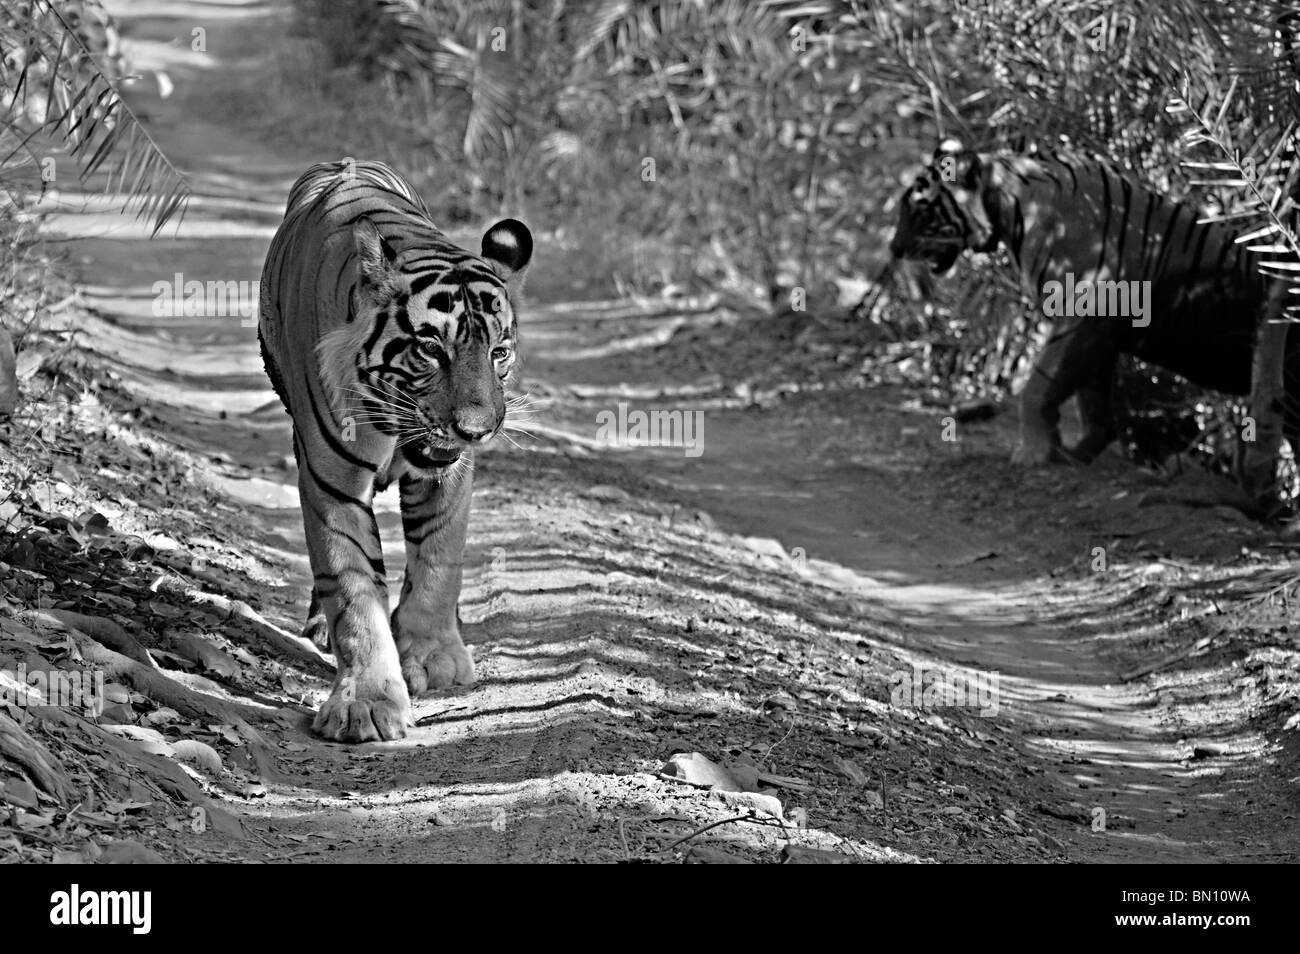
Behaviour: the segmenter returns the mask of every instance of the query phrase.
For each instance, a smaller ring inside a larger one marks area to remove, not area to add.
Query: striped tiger
[[[427,208],[408,183],[382,163],[347,159],[313,166],[295,183],[266,259],[260,289],[259,335],[266,372],[291,418],[307,549],[314,578],[306,635],[326,633],[339,662],[335,682],[312,727],[325,738],[353,742],[403,737],[411,721],[411,697],[433,687],[473,683],[474,662],[460,635],[458,601],[470,503],[474,449],[488,442],[504,425],[506,388],[516,365],[517,329],[513,303],[532,253],[532,235],[522,222],[506,218],[485,231],[480,257],[453,244],[434,226]],[[396,610],[389,616],[386,576],[372,497],[394,479],[399,483],[406,556],[405,578]]]
[[[947,272],[964,250],[988,252],[1004,245],[1013,259],[1026,293],[1056,319],[1021,397],[1020,440],[1013,459],[1020,464],[1039,464],[1054,460],[1091,461],[1116,437],[1110,393],[1119,354],[1129,354],[1174,372],[1202,386],[1235,395],[1249,394],[1256,325],[1266,302],[1266,284],[1258,274],[1256,256],[1236,241],[1236,232],[1222,223],[1198,223],[1196,210],[1130,180],[1100,161],[1055,153],[1033,156],[974,153],[945,145],[901,197],[899,221],[890,244],[893,257],[928,261],[935,273]],[[1285,431],[1294,447],[1300,425],[1300,334],[1288,337]],[[1075,394],[1083,427],[1081,440],[1069,450],[1062,448],[1058,427],[1061,404]],[[1060,313],[1072,289],[1092,294],[1093,304]],[[1132,308],[1096,308],[1102,303],[1122,305],[1130,293],[1147,309],[1140,317]]]

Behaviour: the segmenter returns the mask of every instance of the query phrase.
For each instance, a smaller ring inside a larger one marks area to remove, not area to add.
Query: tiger
[[[474,454],[504,427],[507,391],[517,368],[518,329],[514,306],[534,249],[529,227],[512,217],[496,222],[482,235],[480,256],[455,245],[435,226],[425,204],[408,182],[382,162],[349,159],[312,165],[292,186],[284,215],[268,250],[260,283],[258,333],[265,370],[292,423],[300,502],[314,587],[304,637],[326,634],[337,660],[336,678],[312,725],[318,736],[353,743],[402,738],[412,723],[411,698],[429,689],[474,683],[473,655],[461,638],[458,606],[471,497]],[[398,482],[406,556],[405,575],[396,609],[392,613],[372,495],[393,481]]]
[[[1267,299],[1267,284],[1258,272],[1258,257],[1222,222],[1200,222],[1192,204],[1175,201],[1126,177],[1105,162],[1061,152],[1028,155],[974,152],[946,143],[900,198],[898,221],[889,245],[893,258],[927,261],[935,275],[949,271],[963,251],[991,252],[1001,245],[1008,250],[1028,296],[1045,304],[1071,288],[1116,291],[1116,282],[1144,301],[1144,316],[1065,314],[1057,317],[1020,397],[1020,435],[1012,460],[1025,466],[1060,461],[1092,462],[1117,436],[1110,395],[1119,355],[1127,354],[1180,375],[1198,385],[1232,395],[1250,393],[1255,333]],[[1294,448],[1300,433],[1300,335],[1290,334],[1287,341],[1284,431]],[[1083,432],[1074,447],[1063,448],[1058,427],[1061,404],[1075,395]]]

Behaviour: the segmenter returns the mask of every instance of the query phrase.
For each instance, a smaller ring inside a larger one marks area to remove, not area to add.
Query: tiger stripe
[[[451,243],[433,224],[428,209],[408,183],[381,162],[343,160],[311,167],[291,188],[283,220],[267,253],[261,287],[259,339],[271,384],[292,418],[302,514],[313,587],[305,635],[328,638],[338,659],[338,673],[330,696],[317,715],[313,729],[327,737],[351,742],[401,737],[411,721],[410,697],[429,687],[473,681],[473,661],[460,637],[457,607],[471,491],[473,448],[489,441],[505,422],[504,392],[515,368],[517,329],[512,300],[532,253],[531,233],[515,219],[499,222],[485,233],[480,257]],[[394,479],[400,482],[407,564],[401,596],[391,616],[381,539],[372,507],[374,492]]]

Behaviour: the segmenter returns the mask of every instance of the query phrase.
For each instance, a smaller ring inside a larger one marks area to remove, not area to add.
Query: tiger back
[[[524,224],[508,218],[486,230],[479,256],[454,245],[433,223],[426,207],[408,183],[382,163],[347,159],[313,166],[295,183],[263,268],[258,335],[268,376],[291,417],[306,545],[313,574],[312,602],[304,635],[328,638],[339,663],[336,680],[312,727],[327,738],[353,742],[402,737],[411,722],[410,697],[428,689],[474,681],[473,659],[461,638],[457,608],[472,483],[474,449],[490,441],[506,423],[505,393],[517,363],[518,328],[513,306],[534,246]],[[397,607],[390,616],[386,572],[372,503],[374,492],[392,480],[399,483],[407,569]]]

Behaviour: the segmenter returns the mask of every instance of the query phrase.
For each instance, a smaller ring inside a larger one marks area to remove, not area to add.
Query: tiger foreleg
[[[1099,329],[1086,324],[1089,318],[1057,321],[1021,395],[1021,429],[1019,445],[1013,456],[1013,462],[1024,465],[1038,465],[1075,460],[1077,451],[1094,456],[1113,439],[1113,424],[1109,404],[1109,382],[1115,359],[1113,344]],[[1080,446],[1069,452],[1062,449],[1059,428],[1060,410],[1063,403],[1082,389],[1088,390],[1080,404],[1086,432]]]
[[[336,461],[334,466],[303,467],[299,481],[308,549],[314,576],[314,592],[325,615],[338,669],[330,696],[322,705],[313,723],[313,730],[327,738],[351,743],[402,738],[411,722],[410,702],[389,624],[387,590],[377,524],[370,506],[373,477],[371,472]]]
[[[402,517],[407,555],[406,574],[398,606],[393,615],[393,626],[405,684],[413,696],[430,689],[473,684],[476,675],[471,654],[461,639],[458,607],[472,486],[472,461],[465,457],[440,480],[405,476],[400,483]]]
[[[1055,399],[1052,379],[1040,366],[1036,366],[1020,396],[1020,438],[1012,458],[1013,463],[1024,466],[1040,466],[1058,459],[1060,451],[1059,418],[1060,412],[1060,401]]]

